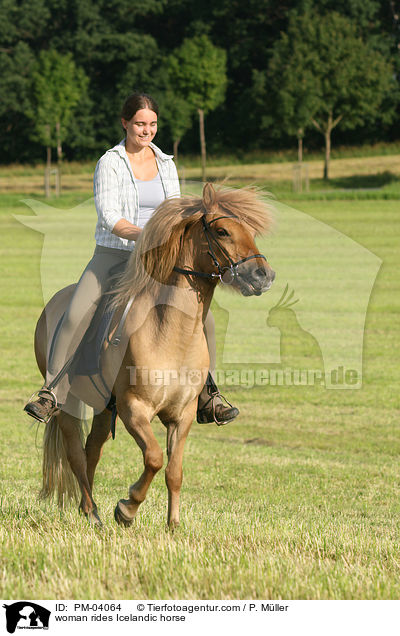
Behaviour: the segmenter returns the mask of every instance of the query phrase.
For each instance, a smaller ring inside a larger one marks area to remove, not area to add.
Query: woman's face
[[[145,107],[144,109],[138,110],[133,117],[129,120],[122,119],[122,126],[126,129],[129,146],[133,145],[139,149],[146,147],[153,139],[157,131],[157,114],[153,111]]]

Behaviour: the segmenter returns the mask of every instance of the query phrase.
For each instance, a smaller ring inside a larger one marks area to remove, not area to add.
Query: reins
[[[266,257],[259,253],[244,258],[238,261],[234,262],[213,232],[210,226],[216,221],[223,218],[232,218],[229,216],[220,216],[207,222],[204,214],[201,218],[204,232],[209,248],[208,252],[218,272],[202,272],[190,269],[186,269],[175,266],[174,271],[187,276],[194,276],[202,278],[213,279],[219,278],[223,284],[231,284],[238,275],[238,266],[243,263],[255,258],[262,258],[266,261]],[[218,248],[227,259],[230,265],[229,267],[222,267],[217,258],[212,245],[212,241],[216,244]],[[226,276],[229,271],[230,276]]]

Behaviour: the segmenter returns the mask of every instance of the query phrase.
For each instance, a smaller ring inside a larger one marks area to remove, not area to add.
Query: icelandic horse
[[[185,441],[196,414],[197,398],[205,382],[209,368],[209,356],[203,326],[217,283],[224,282],[245,296],[260,295],[269,289],[275,276],[265,257],[258,252],[254,237],[267,231],[271,222],[268,206],[253,188],[216,189],[208,182],[204,187],[202,196],[167,199],[158,207],[140,235],[124,272],[113,289],[116,326],[131,299],[130,307],[124,327],[125,347],[112,378],[111,391],[115,397],[118,416],[143,453],[144,469],[138,480],[129,488],[128,498],[118,500],[114,514],[115,519],[120,525],[130,526],[155,475],[163,467],[163,452],[152,430],[151,421],[157,415],[167,430],[167,462],[165,476],[168,493],[168,526],[179,525],[179,499],[182,480],[182,464]],[[59,503],[74,492],[81,496],[80,509],[93,524],[102,525],[92,493],[95,472],[104,444],[110,437],[110,412],[105,408],[93,418],[91,430],[84,444],[83,422],[63,410],[56,413],[46,426],[44,438],[42,499],[58,492]],[[48,339],[53,337],[45,316],[51,316],[55,303],[59,311],[65,309],[74,286],[69,286],[51,298],[39,319],[35,334],[35,354],[40,371],[45,378]],[[102,353],[102,366],[106,375],[112,348],[106,340]],[[182,381],[181,369],[186,369],[186,381]],[[134,368],[135,381],[131,382]]]

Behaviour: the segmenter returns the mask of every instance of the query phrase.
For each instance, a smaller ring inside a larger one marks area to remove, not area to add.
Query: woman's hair
[[[138,110],[147,108],[156,113],[158,117],[159,110],[158,105],[154,99],[150,95],[143,93],[133,93],[126,99],[123,105],[121,112],[121,118],[122,118],[128,121],[131,120]]]

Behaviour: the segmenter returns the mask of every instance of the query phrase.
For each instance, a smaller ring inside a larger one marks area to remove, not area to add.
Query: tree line
[[[337,144],[387,141],[397,137],[400,114],[400,8],[398,0],[247,0],[217,0],[200,2],[193,0],[70,0],[0,0],[0,162],[31,162],[54,155],[71,159],[94,159],[123,136],[118,115],[124,98],[136,89],[152,94],[160,103],[161,113],[158,140],[163,149],[198,154],[200,134],[202,162],[205,166],[206,150],[238,156],[251,150],[288,148],[296,143],[301,160],[304,142],[308,148],[325,147],[325,178],[328,174],[333,130]]]

